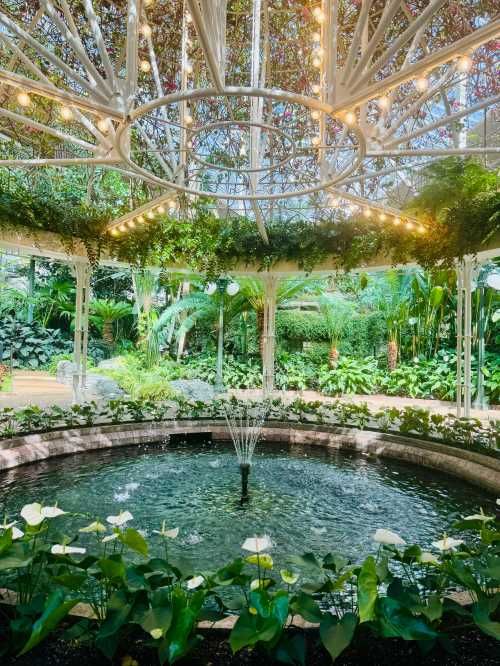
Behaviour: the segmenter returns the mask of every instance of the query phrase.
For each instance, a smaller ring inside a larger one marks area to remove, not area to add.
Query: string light
[[[147,38],[151,37],[152,31],[152,30],[149,24],[145,23],[141,25],[141,32],[144,37]]]
[[[429,85],[429,82],[427,78],[428,77],[422,76],[415,80],[415,85],[416,89],[420,92],[424,92],[428,89]]]
[[[321,38],[321,36],[319,32],[313,32],[312,34],[312,38],[314,42],[320,42]]]
[[[157,209],[158,214],[163,215],[165,212],[165,207],[163,205],[159,205]]]
[[[313,11],[313,15],[316,20],[318,23],[322,23],[324,20],[324,14],[320,7],[315,7]]]
[[[321,91],[321,86],[318,84],[313,84],[312,87],[312,92],[315,94],[319,94]]]
[[[73,112],[69,107],[63,106],[61,108],[59,113],[61,118],[65,121],[70,121],[72,120],[74,116]]]
[[[383,222],[387,220],[387,215],[383,212],[382,211],[379,215],[379,219],[382,223]]]
[[[125,224],[121,224],[118,229],[119,229],[120,232],[124,232],[126,231],[126,227]]]
[[[151,70],[151,65],[149,61],[144,59],[145,60],[141,60],[140,64],[140,68],[143,73],[149,73]]]
[[[460,57],[457,63],[457,68],[459,71],[464,73],[469,71],[472,67],[473,63],[472,59],[469,56],[465,55]]]
[[[109,120],[106,118],[102,119],[100,119],[97,123],[97,127],[101,133],[107,133],[109,129]]]
[[[372,210],[371,212],[370,208],[365,208],[364,211],[364,215],[366,218],[370,218],[372,214]]]
[[[313,146],[317,147],[320,145],[321,139],[319,136],[314,136],[311,141]]]
[[[320,116],[320,112],[317,110],[313,110],[311,113],[311,118],[314,120],[319,120]]]
[[[190,125],[193,123],[193,119],[191,115],[187,114],[186,115],[184,119],[185,124],[189,126]]]
[[[393,221],[394,226],[399,226],[401,222],[400,218],[399,217],[395,217]]]
[[[344,118],[345,122],[348,126],[352,126],[356,124],[357,120],[356,115],[353,111],[349,111],[345,114]]]
[[[151,220],[154,219],[155,215],[153,211],[151,210],[147,212],[146,217]]]
[[[134,220],[132,219],[130,219],[127,224],[128,224],[129,228],[131,228],[132,229],[136,227],[136,224]]]
[[[193,72],[193,68],[191,64],[190,63],[186,63],[184,67],[186,73],[188,74],[192,74]]]
[[[140,224],[143,224],[145,221],[145,219],[143,215],[139,215],[136,219],[136,222]]]
[[[384,96],[378,99],[378,105],[382,110],[386,110],[389,109],[390,103],[390,99],[386,96]]]
[[[417,229],[419,233],[424,234],[426,230],[424,226],[423,225],[419,225]]]
[[[119,234],[119,230],[116,228],[112,228],[110,232],[112,236],[118,236]]]
[[[17,96],[17,100],[18,104],[22,107],[29,107],[31,103],[31,99],[27,92],[20,92]]]
[[[406,229],[410,230],[414,228],[414,224],[410,221],[407,221],[405,225]]]
[[[312,62],[313,66],[317,68],[321,67],[321,58],[317,56],[315,56],[312,60]]]

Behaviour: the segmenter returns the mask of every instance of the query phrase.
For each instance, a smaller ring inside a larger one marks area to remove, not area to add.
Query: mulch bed
[[[466,630],[462,633],[455,634],[453,641],[454,655],[438,647],[425,657],[415,643],[396,639],[374,639],[372,635],[358,635],[355,644],[345,651],[335,662],[337,666],[498,666],[500,662],[500,643],[475,630]],[[95,649],[85,645],[72,645],[54,637],[20,658],[0,658],[2,666],[111,666],[111,662]],[[183,660],[178,662],[179,666],[273,666],[279,662],[271,661],[267,654],[256,650],[244,650],[233,656],[227,641],[227,633],[220,631],[202,632],[204,639],[193,653]],[[123,662],[130,664],[130,659],[123,659],[127,654],[134,659],[139,666],[158,666],[158,660],[155,652],[140,642],[130,643],[112,662],[113,666],[121,666]],[[319,643],[317,631],[307,631],[307,666],[328,666],[333,662]]]

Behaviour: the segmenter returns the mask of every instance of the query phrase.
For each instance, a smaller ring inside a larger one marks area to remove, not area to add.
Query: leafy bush
[[[303,632],[287,633],[290,615],[319,624],[319,638],[333,661],[355,640],[358,632],[377,640],[398,638],[423,644],[427,653],[439,644],[453,651],[453,636],[468,626],[500,641],[498,543],[499,521],[481,512],[458,521],[453,527],[453,534],[432,542],[429,551],[406,543],[396,532],[378,528],[372,536],[376,553],[361,562],[351,561],[336,551],[319,557],[313,553],[289,554],[290,569],[277,570],[269,551],[273,547],[269,537],[249,537],[242,545],[243,553],[230,563],[214,562],[211,570],[200,572],[190,564],[169,558],[168,542],[177,537],[178,529],[161,525],[154,538],[147,540],[139,530],[130,526],[134,518],[127,510],[106,519],[80,514],[82,522],[77,535],[66,537],[59,524],[64,518],[64,507],[42,505],[36,502],[22,508],[21,519],[0,525],[0,587],[12,591],[16,604],[6,616],[2,653],[26,654],[55,631],[77,603],[86,603],[95,619],[81,618],[59,635],[70,641],[83,636],[112,661],[120,645],[140,641],[157,650],[159,664],[172,664],[189,654],[201,637],[196,635],[198,622],[205,618],[215,621],[235,612],[238,616],[228,639],[234,654],[247,647],[259,651],[263,664],[275,659],[288,664],[305,664],[305,641]],[[451,597],[450,589],[466,592],[470,602],[464,607]],[[158,543],[152,552],[153,539]]]
[[[282,352],[276,357],[275,378],[276,388],[283,390],[303,390],[314,385],[316,372],[316,367],[308,361],[304,354]],[[263,379],[260,378],[260,385]]]
[[[378,375],[376,360],[372,358],[358,359],[350,358],[341,356],[335,368],[331,368],[327,365],[320,366],[318,377],[318,384],[320,391],[326,395],[361,394],[369,394],[374,393],[377,385]]]
[[[13,355],[13,368],[29,368],[36,369],[46,366],[50,361],[52,357],[68,351],[72,349],[72,343],[64,339],[59,330],[45,329],[36,321],[30,324],[18,321],[12,317],[5,317],[0,322],[0,346],[3,350],[1,361],[8,361],[11,356],[11,348]]]
[[[164,361],[152,369],[143,368],[141,360],[137,355],[126,355],[121,357],[116,357],[116,367],[111,369],[99,368],[99,373],[110,377],[115,380],[122,389],[134,400],[164,400],[174,397],[175,393],[169,385],[169,381],[178,378],[180,374],[179,366],[172,361]]]
[[[224,354],[223,379],[224,384],[227,388],[240,389],[259,387],[262,385],[262,371],[260,362],[254,359],[250,359],[246,362],[237,360],[233,355]],[[216,356],[208,354],[199,354],[201,355],[191,356],[184,360],[182,364],[182,369],[183,377],[188,378],[197,378],[205,381],[213,385],[216,377]]]

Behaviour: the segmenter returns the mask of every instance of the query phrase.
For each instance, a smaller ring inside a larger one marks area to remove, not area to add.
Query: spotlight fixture
[[[423,225],[419,225],[417,229],[419,233],[424,234],[426,230],[424,226]]]
[[[118,236],[119,234],[119,230],[115,227],[110,230],[110,234],[114,236]]]
[[[396,226],[400,225],[401,221],[399,217],[395,217],[393,221],[394,226]]]
[[[132,219],[130,219],[127,223],[129,227],[130,228],[132,229],[136,227],[136,224],[134,220]]]
[[[143,215],[139,215],[136,219],[137,223],[142,224],[145,222],[145,219]]]
[[[153,211],[151,210],[147,212],[146,217],[151,220],[154,219],[155,215]]]
[[[119,227],[119,231],[121,232],[125,232],[126,231],[126,227],[125,224],[121,224]]]

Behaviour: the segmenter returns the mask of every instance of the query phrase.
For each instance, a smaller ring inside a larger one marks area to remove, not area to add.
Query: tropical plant
[[[319,302],[321,311],[324,315],[330,343],[329,364],[332,369],[337,364],[339,356],[338,346],[346,330],[349,321],[353,313],[353,308],[352,304],[340,297],[325,293],[320,297]]]
[[[326,395],[361,394],[369,394],[374,392],[377,385],[378,376],[376,362],[374,358],[356,359],[345,357],[341,357],[338,362],[333,368],[329,365],[325,365],[320,367],[317,380],[320,391]]]
[[[381,284],[381,288],[377,305],[379,310],[383,313],[385,319],[388,339],[387,346],[387,364],[389,371],[393,371],[397,365],[399,354],[399,349],[402,327],[408,322],[408,297],[400,274],[395,271],[389,271],[385,275]]]
[[[128,303],[105,299],[91,301],[89,310],[93,316],[93,321],[98,324],[102,331],[102,335],[105,342],[111,347],[114,343],[114,332],[113,328],[116,321],[132,314],[132,306]]]
[[[72,349],[72,342],[65,340],[58,329],[49,329],[44,327],[36,321],[29,324],[10,316],[3,318],[0,322],[0,348],[2,352],[0,361],[10,361],[11,355],[13,360],[12,366],[16,368],[28,367],[34,369],[47,365],[52,357],[68,351]]]

